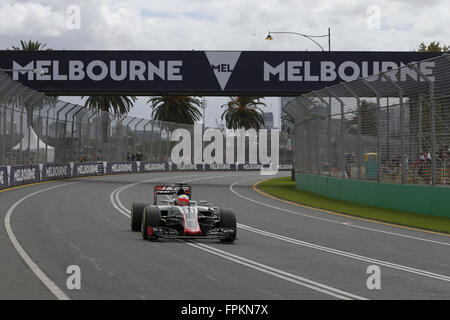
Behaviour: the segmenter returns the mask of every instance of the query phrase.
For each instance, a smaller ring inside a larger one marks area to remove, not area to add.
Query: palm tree
[[[33,51],[46,50],[48,51],[53,49],[44,49],[46,46],[46,44],[41,43],[38,41],[33,41],[29,40],[28,42],[21,40],[20,43],[21,43],[21,47],[18,47],[12,46],[12,50],[19,51]]]
[[[85,103],[85,107],[94,108],[104,112],[119,114],[125,114],[129,112],[134,102],[138,99],[134,96],[119,96],[101,95],[96,96],[89,96]]]
[[[129,112],[134,102],[138,99],[134,96],[119,96],[99,95],[97,96],[89,96],[85,103],[85,107],[93,108],[104,112],[102,116],[103,118],[102,134],[103,138],[103,142],[107,142],[108,138],[109,126],[110,119],[107,113],[121,114],[125,114]]]
[[[202,115],[198,108],[202,104],[200,100],[194,97],[188,96],[163,96],[159,97],[153,97],[147,101],[151,104],[152,110],[151,115],[154,120],[184,124],[190,125],[194,125],[196,121],[200,120]]]
[[[30,40],[27,42],[21,39],[20,43],[20,47],[12,46],[11,48],[15,51],[31,51],[48,50],[52,50],[50,49],[44,49],[46,46],[46,44],[41,43],[38,41],[32,41]],[[32,127],[35,132],[40,130],[35,130],[34,128],[34,124],[33,113],[35,109],[35,105],[26,104],[25,106],[27,113],[27,122],[30,127]],[[57,99],[57,96],[49,96],[49,97]],[[39,106],[38,109],[42,108],[42,106]],[[7,50],[11,50],[12,49],[7,49]]]
[[[265,124],[262,109],[258,106],[266,106],[266,104],[260,101],[261,97],[249,96],[237,96],[235,97],[231,97],[231,99],[228,103],[221,106],[226,108],[222,114],[221,119],[225,119],[226,127],[230,129],[238,129],[243,128],[246,130],[250,129],[254,129],[258,130],[264,127]]]

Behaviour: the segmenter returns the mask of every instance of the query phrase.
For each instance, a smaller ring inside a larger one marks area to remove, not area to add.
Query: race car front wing
[[[165,239],[225,239],[232,235],[236,231],[231,228],[216,228],[212,229],[205,235],[180,235],[177,230],[171,228],[165,227],[153,227],[151,231],[152,236],[154,236]]]

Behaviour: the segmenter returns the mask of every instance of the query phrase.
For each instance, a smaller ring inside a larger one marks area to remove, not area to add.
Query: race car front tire
[[[230,229],[234,229],[232,230],[235,231],[226,238],[220,240],[223,242],[232,242],[236,239],[237,231],[237,226],[235,214],[233,210],[232,209],[228,209],[224,208],[226,209],[221,209],[220,214],[220,226],[223,228]]]
[[[137,203],[133,203],[131,213],[131,230],[136,232],[141,230],[141,226],[144,209],[149,205],[147,203],[143,203],[139,202]]]
[[[141,231],[143,239],[146,240],[156,240],[158,237],[154,235],[153,236],[153,232],[149,233],[149,230],[151,230],[155,227],[159,227],[161,224],[161,215],[160,210],[158,207],[154,206],[148,206],[144,209],[141,227]]]

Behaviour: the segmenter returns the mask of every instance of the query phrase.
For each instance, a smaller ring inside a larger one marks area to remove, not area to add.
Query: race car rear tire
[[[141,230],[142,218],[144,210],[148,205],[147,203],[143,203],[137,202],[139,203],[133,203],[131,213],[131,230],[136,232]]]
[[[152,234],[150,235],[148,232],[150,226],[150,228],[159,227],[161,224],[161,215],[160,210],[158,207],[154,206],[148,206],[144,209],[141,227],[141,231],[143,239],[146,240],[156,240],[158,237]]]
[[[232,209],[228,209],[224,208],[226,209],[221,209],[220,214],[220,225],[222,228],[233,229],[234,231],[231,235],[226,238],[220,240],[223,242],[232,242],[236,239],[237,231],[237,226],[235,214],[233,210]]]

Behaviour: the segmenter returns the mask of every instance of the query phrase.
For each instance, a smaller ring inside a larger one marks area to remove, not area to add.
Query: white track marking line
[[[219,250],[213,247],[198,243],[186,242],[185,243],[193,247],[218,256],[231,261],[279,278],[298,285],[303,286],[322,293],[339,299],[348,300],[367,300],[369,299],[356,295],[310,280],[306,278],[271,267],[237,255],[231,254],[225,251]]]
[[[294,244],[330,253],[366,262],[384,266],[391,268],[432,278],[443,281],[450,282],[450,277],[445,275],[438,274],[427,271],[409,267],[397,264],[376,259],[355,254],[314,244],[280,235],[272,233],[249,226],[238,224],[238,228],[239,227],[244,230],[280,240]]]
[[[238,227],[244,230],[280,240],[294,244],[342,256],[353,259],[381,265],[394,269],[427,277],[443,281],[450,282],[450,277],[448,276],[406,266],[401,265],[386,261],[376,259],[351,253],[340,250],[318,245],[280,235],[272,233],[249,226],[238,223]],[[117,191],[114,198],[118,205],[114,207],[119,210],[119,211],[130,219],[130,212],[121,202],[119,198],[120,192],[126,188],[119,188],[112,192]],[[201,178],[196,180],[202,180]]]
[[[383,233],[406,238],[427,242],[433,243],[441,245],[450,246],[450,243],[443,242],[422,238],[407,235],[399,233],[392,232],[360,226],[347,222],[342,222],[334,220],[319,217],[310,215],[287,209],[282,208],[277,206],[270,205],[247,197],[240,194],[232,188],[237,184],[251,179],[246,179],[237,181],[230,185],[229,190],[233,193],[239,197],[251,202],[274,209],[290,213],[297,215],[314,219],[347,226],[348,227],[362,229],[371,231],[376,232]],[[370,223],[369,221],[366,222]]]
[[[38,194],[52,189],[57,188],[71,184],[77,183],[79,182],[73,182],[69,183],[62,184],[37,191],[26,196],[15,202],[8,210],[5,217],[4,221],[4,225],[8,236],[12,244],[19,255],[26,264],[33,272],[38,278],[52,293],[57,299],[62,300],[70,300],[70,297],[65,294],[38,266],[31,258],[26,252],[20,244],[15,235],[11,227],[11,218],[12,214],[16,207],[20,204],[25,200]]]
[[[334,297],[336,298],[350,300],[352,299],[367,300],[367,298],[361,297],[314,281],[270,267],[248,259],[225,252],[203,244],[195,244],[188,242],[183,242],[198,249],[220,256],[225,259],[247,266],[251,268],[277,277],[285,280],[314,290]],[[131,184],[119,188],[113,191],[110,197],[111,201],[117,201],[117,203],[113,205],[118,211],[129,218],[131,218],[130,211],[125,207],[124,207],[119,198],[120,192],[136,184]],[[205,180],[215,177],[208,177],[206,178],[200,178],[194,180]]]

